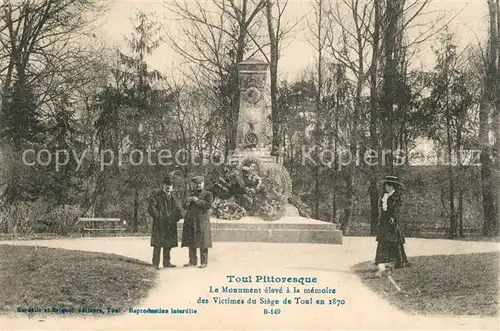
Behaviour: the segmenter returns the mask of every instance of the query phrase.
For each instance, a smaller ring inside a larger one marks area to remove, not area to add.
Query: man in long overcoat
[[[184,207],[186,210],[184,221],[182,237],[182,243],[181,247],[189,247],[189,262],[183,266],[188,267],[195,266],[198,264],[197,249],[200,249],[201,264],[199,268],[206,268],[208,263],[208,250],[212,245],[209,210],[213,202],[213,193],[204,189],[204,179],[201,175],[192,179],[194,189],[190,194],[184,203]]]
[[[156,192],[151,196],[148,207],[148,211],[153,220],[151,242],[150,244],[153,248],[153,256],[152,263],[155,268],[159,270],[160,256],[161,249],[163,248],[163,266],[167,268],[176,266],[170,262],[170,249],[178,246],[177,224],[182,216],[180,204],[173,191],[173,184],[171,176],[166,176],[162,183],[162,189]]]

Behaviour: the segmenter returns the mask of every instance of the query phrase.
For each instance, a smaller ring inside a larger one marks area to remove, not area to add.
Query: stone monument
[[[335,224],[324,222],[301,216],[296,207],[289,204],[292,193],[292,183],[287,170],[271,154],[268,137],[272,135],[268,132],[266,98],[266,80],[268,64],[255,59],[249,59],[238,64],[240,99],[240,107],[237,127],[236,148],[231,158],[231,163],[241,170],[242,181],[237,170],[235,176],[230,173],[219,177],[219,183],[222,188],[220,196],[227,195],[218,209],[218,217],[211,218],[212,237],[214,241],[252,242],[342,244],[342,231],[337,230]],[[257,210],[253,210],[252,215],[245,215],[246,211],[235,218],[229,218],[239,213],[243,205],[251,209],[257,206]],[[178,222],[179,237],[182,235],[182,222]],[[247,197],[240,204],[237,203],[237,197]],[[236,186],[236,190],[231,190]]]
[[[267,110],[265,97],[266,93],[266,81],[268,64],[256,59],[249,59],[238,64],[238,68],[240,96],[240,107],[237,130],[236,149],[233,154],[233,163],[238,163],[248,157],[256,157],[262,162],[274,162],[274,158],[270,155],[270,148],[268,140]]]

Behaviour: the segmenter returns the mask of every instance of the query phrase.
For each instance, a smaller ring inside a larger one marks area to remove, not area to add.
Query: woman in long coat
[[[208,248],[212,247],[211,229],[210,222],[209,210],[212,206],[213,200],[213,193],[204,189],[204,178],[200,176],[193,178],[194,189],[186,200],[184,206],[186,213],[184,217],[184,221],[181,247],[189,247],[189,263],[185,264],[184,267],[197,266],[197,249],[200,249],[201,264],[200,267],[203,268],[207,267],[208,261]]]
[[[378,226],[378,233],[376,239],[378,243],[376,253],[375,263],[378,267],[377,275],[379,275],[385,270],[386,264],[394,264],[394,269],[403,268],[409,266],[404,248],[405,238],[399,215],[401,203],[401,191],[402,185],[395,176],[386,176],[383,181],[384,189],[384,193],[380,201],[380,216]]]

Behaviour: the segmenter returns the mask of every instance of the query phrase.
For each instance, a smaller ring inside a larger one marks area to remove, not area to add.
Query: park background
[[[85,214],[126,219],[132,233],[149,233],[151,222],[145,208],[148,198],[165,174],[175,171],[180,197],[185,196],[191,175],[206,175],[209,189],[217,174],[212,165],[201,167],[190,164],[176,167],[115,165],[99,170],[99,152],[110,149],[128,159],[127,151],[152,149],[187,150],[191,153],[225,153],[234,149],[239,100],[237,63],[254,56],[269,63],[269,123],[272,146],[292,178],[294,203],[312,218],[338,223],[346,235],[373,235],[377,216],[378,180],[391,173],[398,175],[406,186],[402,218],[410,236],[449,236],[498,235],[499,141],[498,4],[492,1],[451,2],[411,1],[238,1],[139,1],[47,0],[35,2],[5,1],[0,23],[0,71],[1,95],[0,134],[2,139],[0,181],[2,189],[1,226],[4,233],[19,235],[47,232],[65,235],[75,232],[77,218]],[[301,164],[302,148],[316,145],[336,151],[402,149],[410,154],[419,149],[438,153],[441,165],[417,165],[410,160],[403,165],[369,166],[352,164],[339,169],[335,159],[332,166]],[[91,151],[80,170],[72,161],[57,172],[54,166],[22,165],[22,152],[28,149]],[[461,149],[482,151],[480,167],[448,162]]]

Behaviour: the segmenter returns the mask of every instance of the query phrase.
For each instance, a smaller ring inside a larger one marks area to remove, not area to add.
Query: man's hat
[[[198,184],[204,182],[205,180],[203,176],[196,176],[192,178],[192,182],[196,184]]]
[[[405,187],[404,186],[399,180],[397,176],[385,176],[385,179],[382,180],[381,183],[388,183],[397,185],[401,187]]]
[[[173,185],[173,181],[171,175],[169,174],[167,175],[163,178],[163,179],[162,183],[168,185]]]

